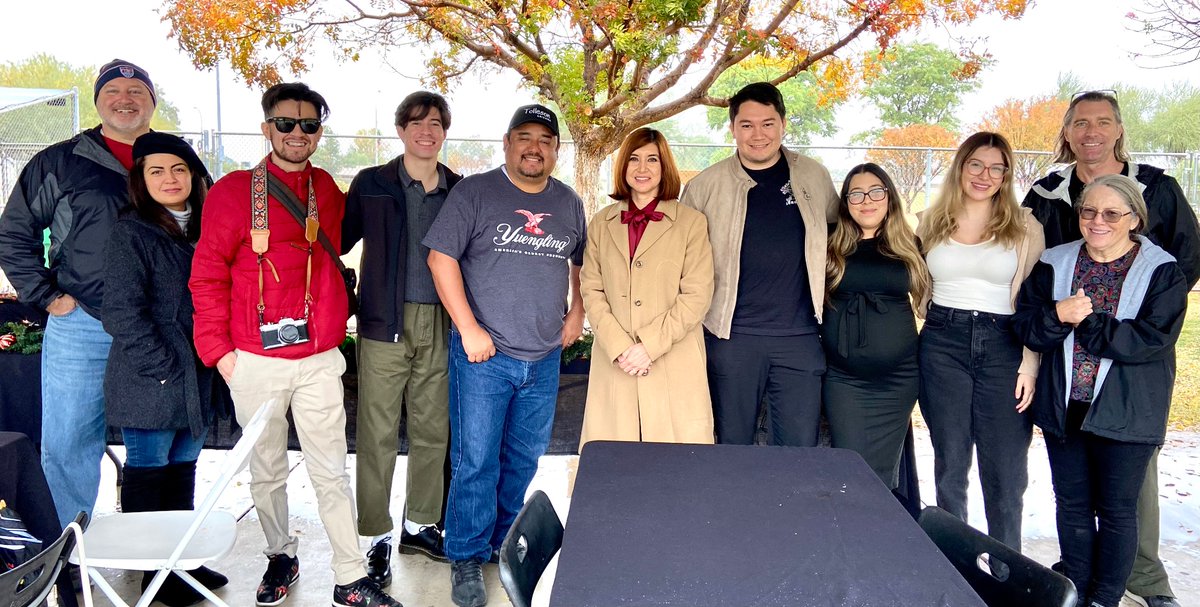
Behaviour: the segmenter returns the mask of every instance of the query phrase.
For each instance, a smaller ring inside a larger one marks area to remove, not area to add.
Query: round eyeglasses
[[[982,161],[971,159],[965,165],[965,169],[970,175],[979,176],[986,170],[990,177],[997,180],[1002,179],[1009,169],[1009,168],[1001,164],[989,165],[985,165]]]
[[[859,205],[865,203],[867,198],[876,202],[885,200],[887,196],[887,190],[882,187],[876,187],[865,192],[859,191],[850,192],[847,196],[847,201],[853,205]]]

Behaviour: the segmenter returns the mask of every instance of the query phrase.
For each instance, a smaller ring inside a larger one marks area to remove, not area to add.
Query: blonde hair
[[[861,227],[855,222],[849,212],[848,196],[851,181],[854,176],[866,173],[872,174],[881,181],[887,193],[887,211],[880,229],[877,233],[880,254],[902,261],[909,273],[909,292],[914,302],[921,302],[930,289],[931,280],[923,257],[913,231],[904,217],[896,187],[888,174],[875,163],[865,163],[852,168],[847,175],[842,186],[837,220],[834,230],[829,239],[826,273],[826,302],[844,277],[846,258],[854,253],[863,235]]]
[[[917,229],[917,235],[926,253],[952,236],[958,227],[958,217],[964,209],[965,194],[961,184],[964,168],[971,155],[980,148],[995,148],[1001,153],[1006,170],[999,187],[993,197],[991,217],[985,228],[984,238],[995,238],[1004,248],[1016,248],[1025,234],[1025,226],[1012,181],[1013,154],[1011,145],[1001,134],[992,132],[979,132],[970,136],[959,146],[950,169],[944,179],[931,207],[924,212]]]

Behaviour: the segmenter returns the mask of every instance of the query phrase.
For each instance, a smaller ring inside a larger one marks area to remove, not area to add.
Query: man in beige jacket
[[[819,162],[782,148],[786,112],[782,96],[775,86],[762,82],[748,85],[730,98],[731,130],[738,150],[735,155],[706,169],[688,184],[681,201],[707,215],[715,269],[715,289],[711,307],[704,321],[709,380],[718,443],[752,444],[761,403],[768,405],[772,445],[816,446],[821,400],[821,379],[826,367],[818,332],[824,294],[827,235],[827,224],[835,220],[838,198],[827,170]]]

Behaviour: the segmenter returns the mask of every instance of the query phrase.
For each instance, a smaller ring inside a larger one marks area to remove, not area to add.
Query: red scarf
[[[662,220],[664,214],[655,210],[659,200],[655,198],[642,209],[638,209],[632,200],[629,201],[629,207],[634,210],[621,212],[621,223],[628,224],[628,232],[630,259],[632,260],[642,237],[649,222]]]

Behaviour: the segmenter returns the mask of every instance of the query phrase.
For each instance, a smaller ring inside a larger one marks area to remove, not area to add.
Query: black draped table
[[[34,444],[24,434],[12,432],[0,432],[0,498],[20,515],[29,533],[42,541],[44,546],[58,538],[62,530],[46,480]],[[76,598],[65,568],[58,580],[61,604],[67,607],[76,607]]]
[[[608,607],[626,605],[800,607],[812,605],[984,607],[980,599],[857,453],[843,449],[716,445],[592,442],[582,452],[550,602],[552,607]]]

